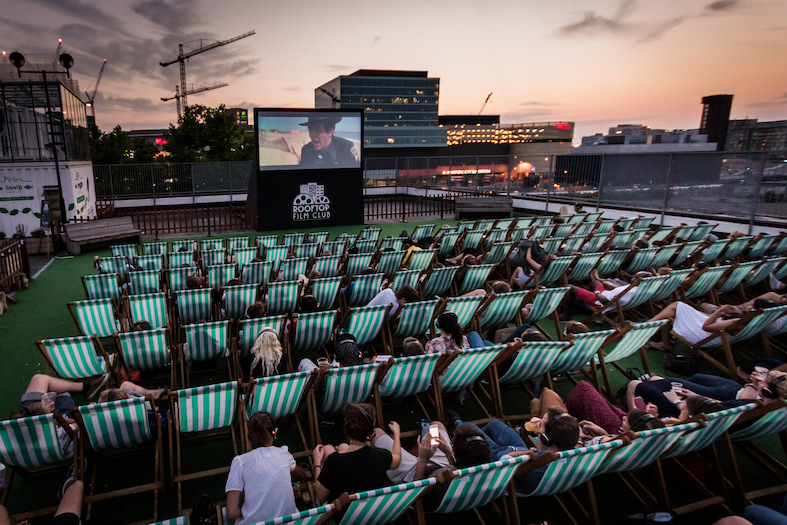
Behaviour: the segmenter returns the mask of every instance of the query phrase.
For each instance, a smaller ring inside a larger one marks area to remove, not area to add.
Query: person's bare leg
[[[153,399],[158,399],[164,392],[164,388],[154,389],[147,389],[129,381],[125,381],[118,387],[122,390],[128,390],[140,395],[141,396],[145,396],[149,395],[153,397]]]
[[[487,296],[487,292],[483,289],[477,289],[472,291],[471,291],[464,294],[459,297]]]
[[[589,276],[592,282],[598,282],[602,280],[599,274],[597,269],[593,269],[589,272]]]
[[[83,383],[70,381],[65,379],[52,377],[44,374],[35,374],[31,379],[25,393],[34,392],[53,392],[60,393],[81,392],[83,388]]]
[[[680,303],[676,301],[672,303],[666,307],[660,312],[650,319],[650,321],[656,321],[664,319],[674,320],[676,315],[677,305]]]
[[[55,515],[56,516],[63,514],[72,513],[81,517],[82,501],[83,499],[84,485],[81,480],[76,480],[66,488]]]
[[[15,522],[12,521],[5,507],[1,505],[0,506],[0,525],[13,525]]]

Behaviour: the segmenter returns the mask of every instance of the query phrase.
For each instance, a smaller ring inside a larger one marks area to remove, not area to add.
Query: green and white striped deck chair
[[[404,249],[399,251],[395,251],[381,252],[381,254],[377,269],[381,273],[388,277],[393,273],[400,269],[405,253]]]
[[[304,233],[288,233],[284,235],[284,240],[283,244],[289,248],[292,248],[303,244],[304,240]]]
[[[477,249],[482,239],[487,230],[480,229],[478,230],[473,230],[465,231],[461,246],[460,251],[464,251],[468,249]]]
[[[692,241],[705,239],[719,224],[704,224],[702,225],[697,225],[694,231],[693,231],[689,240]]]
[[[460,221],[460,222],[456,227],[457,229],[460,233],[466,231],[473,229],[476,221],[467,219],[465,219]]]
[[[204,239],[199,242],[199,248],[201,252],[212,250],[223,250],[224,247],[222,239]]]
[[[675,233],[674,237],[675,239],[679,238],[683,238],[687,241],[691,241],[694,233],[696,229],[696,226],[684,225],[685,226],[680,226],[675,229]]]
[[[136,244],[125,244],[123,245],[111,245],[111,252],[113,257],[121,257],[125,258],[128,263],[132,262],[136,256]]]
[[[254,284],[244,284],[246,285],[227,286],[224,291],[223,305],[224,309],[224,318],[237,320],[245,318],[246,312],[251,305],[257,300],[258,285]]]
[[[574,334],[571,342],[571,346],[559,354],[550,369],[550,375],[555,375],[574,372],[580,370],[592,361],[607,338],[617,331],[613,329]]]
[[[549,238],[542,239],[540,244],[547,253],[558,253],[563,242],[565,238],[551,237],[547,237]]]
[[[530,227],[526,227],[520,228],[516,227],[511,231],[511,235],[510,239],[514,242],[519,242],[527,237],[529,233]]]
[[[600,219],[603,214],[603,212],[593,212],[591,213],[586,213],[585,216],[585,221],[588,222],[596,222]]]
[[[429,390],[434,371],[441,355],[436,353],[397,358],[393,360],[383,378],[378,384],[375,399],[377,409],[378,421],[385,421],[382,404],[382,397],[401,399],[410,396],[417,396]],[[420,399],[415,397],[416,401],[425,415],[428,417],[428,413]]]
[[[167,270],[167,274],[168,288],[170,293],[185,290],[187,287],[186,282],[189,276],[193,275],[196,271],[196,267],[175,267]]]
[[[598,222],[595,231],[598,234],[609,234],[612,230],[613,225],[618,221],[612,219],[606,219]]]
[[[586,240],[588,235],[586,234],[575,234],[565,239],[565,243],[561,252],[561,254],[567,255],[576,253],[580,251]]]
[[[645,229],[649,228],[652,222],[654,221],[655,217],[638,217],[633,227],[635,229]]]
[[[342,256],[346,250],[347,244],[345,240],[334,240],[323,243],[321,253],[329,252],[334,255]]]
[[[771,249],[771,255],[778,256],[785,254],[787,251],[787,236],[785,236]]]
[[[278,241],[278,235],[274,234],[270,235],[256,236],[255,244],[258,250],[258,254],[262,257],[265,253],[265,250],[270,247],[277,245]]]
[[[286,281],[298,280],[297,279],[299,275],[305,274],[307,265],[310,260],[306,257],[299,257],[295,258],[289,258],[282,261],[278,270],[281,272],[281,278]]]
[[[529,341],[521,348],[511,366],[499,379],[500,384],[511,384],[520,383],[524,381],[537,379],[551,370],[559,355],[571,344],[566,341]]]
[[[555,453],[555,459],[548,463],[546,471],[539,485],[531,492],[526,494],[517,492],[517,497],[550,496],[571,490],[585,483],[602,471],[605,459],[612,450],[624,446],[624,440],[618,439],[611,441],[586,447],[576,448]]]
[[[669,280],[669,276],[664,275],[662,276],[653,276],[642,279],[638,285],[633,290],[626,294],[629,298],[625,304],[620,304],[622,311],[634,309],[651,300],[655,293]]]
[[[376,380],[377,372],[380,366],[379,362],[378,363],[327,369],[324,398],[318,412],[327,414],[340,412],[350,403],[360,403],[365,401],[372,395]]]
[[[425,249],[412,252],[408,267],[411,270],[424,270],[430,267],[437,251],[436,249]]]
[[[322,231],[318,232],[311,232],[307,234],[308,242],[313,243],[321,244],[326,242],[328,238],[329,232],[327,231]]]
[[[469,292],[477,289],[484,288],[486,280],[488,279],[490,274],[496,265],[490,264],[481,264],[479,265],[466,266],[466,271],[461,282],[458,286],[458,295],[462,295]]]
[[[675,258],[671,263],[672,266],[676,266],[681,264],[685,262],[691,255],[693,253],[699,249],[703,241],[695,241],[693,242],[688,242],[683,245]]]
[[[176,293],[176,305],[179,321],[181,325],[185,325],[202,321],[207,321],[212,319],[212,302],[210,289],[194,289],[190,290],[181,290]]]
[[[196,265],[195,264],[193,252],[171,252],[167,254],[167,264],[168,268],[172,269],[179,268],[186,266],[192,267]]]
[[[517,457],[462,469],[453,472],[453,477],[439,506],[435,509],[434,513],[446,514],[459,512],[483,506],[503,496],[515,473],[526,460],[528,456],[519,456]]]
[[[478,219],[475,223],[470,229],[479,230],[489,231],[494,225],[496,221],[495,219]]]
[[[380,525],[392,523],[399,519],[416,499],[429,487],[438,483],[437,478],[429,478],[383,488],[356,493],[349,496],[350,505],[338,525]]]
[[[333,510],[333,503],[312,508],[293,514],[268,520],[255,525],[315,525],[320,521],[325,519],[327,514]]]
[[[781,305],[762,309],[760,313],[749,320],[748,322],[740,331],[733,335],[727,335],[727,342],[731,344],[746,340],[758,334],[776,320],[787,312],[787,305]]]
[[[401,270],[396,272],[391,283],[391,287],[394,292],[398,292],[403,286],[408,285],[414,288],[417,288],[419,279],[422,272],[419,270]]]
[[[159,255],[163,257],[167,252],[167,244],[164,240],[159,242],[150,242],[142,244],[142,253],[145,255]]]
[[[73,457],[73,450],[68,450],[63,447],[58,435],[59,426],[53,413],[29,417],[0,421],[0,463],[10,467],[14,467],[27,470],[51,465],[68,460]]]
[[[721,254],[730,242],[728,239],[723,239],[712,242],[702,253],[701,260],[702,262],[710,263],[714,261],[721,256]]]
[[[406,237],[391,237],[389,236],[382,240],[380,247],[381,251],[389,248],[396,251],[402,250],[403,243]]]
[[[442,399],[442,395],[458,392],[471,387],[476,381],[487,369],[502,351],[506,350],[506,345],[493,345],[483,347],[466,349],[444,356],[445,360],[439,362],[432,381],[434,399],[437,405],[438,415],[438,420],[443,420],[445,416]]]
[[[682,283],[693,270],[691,269],[684,269],[682,270],[673,270],[669,275],[669,279],[656,291],[651,299],[652,302],[657,303],[665,301],[675,293]]]
[[[253,283],[263,287],[267,286],[269,281],[273,265],[272,261],[259,261],[248,263],[243,269],[241,273],[243,283]]]
[[[118,275],[119,279],[123,282],[128,282],[128,264],[125,257],[99,257],[99,264],[101,268],[101,273],[114,273]]]
[[[210,360],[225,354],[229,344],[229,321],[215,321],[217,322],[199,323],[191,324],[184,327],[185,331],[185,339],[188,346],[188,356],[190,360],[200,362]]]
[[[742,283],[744,278],[748,276],[760,263],[759,261],[749,261],[738,264],[727,277],[724,283],[721,284],[716,290],[716,294],[723,294],[728,293],[734,290]]]
[[[340,255],[338,254],[328,256],[321,256],[316,258],[312,269],[319,271],[323,278],[339,276]]]
[[[348,246],[352,246],[355,242],[358,236],[359,235],[355,234],[342,233],[336,237],[336,240],[341,240],[346,241],[346,242]]]
[[[312,372],[294,372],[296,373],[283,374],[260,378],[252,378],[249,383],[246,398],[246,417],[249,418],[254,414],[262,411],[270,413],[275,420],[295,415],[298,411],[312,385]],[[295,457],[305,456],[311,453],[299,419],[296,415],[295,419],[302,443],[302,452],[294,453]],[[246,449],[251,450],[250,444],[247,439]]]
[[[300,283],[297,281],[279,281],[268,284],[268,314],[293,313],[296,309],[300,291]]]
[[[163,255],[144,255],[136,257],[135,264],[138,269],[145,270],[153,270],[160,271],[165,268],[165,263]]]
[[[121,293],[120,285],[117,274],[113,273],[101,273],[103,274],[87,275],[81,277],[86,295],[87,299],[94,299],[111,298],[120,301]]]
[[[533,224],[535,220],[535,217],[522,217],[517,219],[515,227],[517,229],[529,229]]]
[[[416,227],[411,236],[412,240],[419,241],[424,238],[428,237],[432,235],[436,224],[422,224],[417,226]]]
[[[273,263],[273,268],[278,268],[281,262],[286,259],[288,251],[288,247],[285,245],[266,246],[265,260]]]
[[[362,229],[359,235],[358,240],[372,240],[376,242],[379,238],[382,229],[378,227],[367,227]]]
[[[540,288],[536,293],[535,297],[532,302],[532,306],[529,313],[523,322],[527,323],[531,322],[535,323],[553,314],[562,300],[565,294],[569,291],[570,287],[558,287],[554,288]]]
[[[449,289],[459,268],[458,266],[441,267],[433,269],[422,286],[422,297],[427,298],[427,297],[444,296]]]
[[[564,276],[576,257],[572,255],[567,256],[549,257],[545,263],[539,271],[534,273],[525,284],[524,287],[535,286],[548,286],[556,282]]]
[[[226,239],[226,244],[228,252],[232,254],[236,252],[237,250],[250,247],[250,241],[249,237],[241,236],[243,237],[231,237]]]
[[[670,458],[679,456],[702,449],[716,441],[738,418],[743,413],[756,407],[755,403],[743,405],[703,415],[706,419],[703,426],[701,426],[695,430],[683,434],[674,445],[661,456],[663,458]]]
[[[728,242],[726,249],[721,257],[722,259],[729,260],[733,259],[739,256],[752,240],[754,238],[750,236],[741,236]]]
[[[556,226],[551,236],[555,238],[565,239],[571,232],[574,228],[574,224],[561,224]]]
[[[599,367],[601,368],[607,393],[611,396],[612,392],[610,383],[607,372],[607,365],[613,364],[622,372],[617,362],[639,351],[661,327],[668,323],[667,319],[656,321],[649,321],[631,324],[629,329],[624,331],[623,336],[615,342],[605,342],[597,353],[599,360]],[[642,352],[641,357],[643,366],[646,372],[650,373],[645,354]]]
[[[332,337],[337,313],[334,309],[327,311],[298,314],[294,341],[292,345],[292,351],[297,352],[305,352],[322,349]]]
[[[382,331],[390,305],[380,305],[376,306],[368,306],[352,308],[345,328],[341,333],[349,333],[355,336],[357,344],[361,345],[373,341]]]
[[[787,429],[787,407],[783,407],[769,411],[753,421],[746,427],[730,433],[730,437],[733,442],[738,442],[747,441],[777,434]]]
[[[573,225],[584,222],[585,220],[585,214],[576,214],[569,216],[567,219],[567,223]]]
[[[135,295],[159,292],[162,288],[162,279],[160,270],[137,270],[129,273],[129,295]]]
[[[535,240],[541,240],[546,238],[550,236],[554,226],[550,224],[545,225],[535,226],[533,230],[529,236],[530,239]]]
[[[320,244],[316,243],[303,243],[303,244],[296,246],[296,253],[299,258],[306,258],[308,259],[316,257],[320,247]]]
[[[498,265],[504,262],[507,257],[516,246],[517,243],[506,241],[495,241],[489,248],[482,262],[485,264],[493,264]]]
[[[609,233],[597,233],[590,236],[588,240],[588,247],[583,251],[587,253],[598,252],[601,248],[601,247],[606,241],[608,237]]]
[[[575,282],[581,282],[589,280],[590,276],[589,275],[591,270],[596,267],[601,258],[605,254],[602,252],[595,252],[593,253],[583,253],[577,258],[570,275],[570,279]]]
[[[129,317],[130,325],[140,321],[146,321],[150,324],[152,328],[161,328],[169,326],[168,310],[166,296],[165,292],[156,292],[158,293],[136,295],[130,296],[126,299],[127,310]]]
[[[771,258],[767,259],[757,268],[753,274],[751,274],[744,279],[743,284],[744,288],[750,288],[760,283],[781,264],[787,259],[784,257],[780,257],[776,258]],[[776,279],[780,279],[783,277],[780,272],[775,272]]]
[[[377,241],[372,239],[357,239],[355,246],[358,250],[358,254],[373,254],[376,250],[376,245]]]
[[[480,314],[476,313],[478,324],[483,331],[503,326],[518,318],[519,311],[526,296],[531,293],[528,291],[519,291],[493,295],[491,301],[488,301],[485,306],[480,309]]]
[[[226,259],[225,255],[225,251],[222,249],[215,250],[205,250],[201,251],[201,255],[203,263],[203,266],[207,267],[216,265],[220,265],[224,264]]]
[[[246,265],[250,264],[257,255],[257,247],[238,247],[233,252],[234,259],[239,268],[242,268]]]
[[[634,256],[627,266],[625,270],[627,273],[632,274],[642,270],[645,270],[653,267],[653,261],[656,254],[661,248],[657,247],[656,248],[638,249],[635,252]]]
[[[762,257],[768,250],[772,245],[776,239],[776,236],[766,235],[757,240],[753,246],[752,246],[747,255],[748,259],[758,259]]]
[[[665,246],[662,246],[656,254],[652,262],[652,267],[657,269],[666,266],[678,250],[679,246],[675,245],[669,245]]]
[[[574,231],[571,235],[571,237],[587,237],[594,230],[596,226],[596,222],[584,222],[578,225],[577,225]]]
[[[635,220],[635,218],[626,218],[622,217],[617,220],[617,225],[621,227],[625,230],[629,230],[633,224]]]
[[[147,525],[188,525],[187,521],[187,517],[185,515],[180,517],[172,518],[156,522],[150,523]]]
[[[552,221],[552,217],[548,215],[544,215],[542,216],[537,216],[535,219],[535,226],[541,226],[550,225]]]
[[[669,228],[660,228],[649,240],[651,243],[662,240],[666,239],[675,229]]]
[[[672,426],[647,430],[636,433],[635,438],[627,445],[609,453],[597,474],[625,472],[643,468],[654,462],[679,440],[684,433],[692,431],[699,427],[699,423],[685,423]]]
[[[409,336],[420,337],[428,331],[431,321],[434,319],[436,310],[441,302],[436,299],[409,303],[404,304],[397,313],[399,321],[396,329],[393,334],[394,337],[399,337],[404,338]]]
[[[690,288],[684,291],[683,296],[687,299],[692,299],[705,296],[716,284],[720,278],[726,271],[730,269],[730,265],[723,265],[725,266],[710,267],[692,284]]]
[[[384,275],[379,273],[374,274],[360,275],[355,276],[347,292],[346,302],[348,306],[359,306],[366,305],[379,291]]]
[[[188,239],[182,240],[175,240],[171,241],[171,252],[179,252],[184,247],[188,252],[192,252],[196,250],[195,241]]]
[[[773,271],[774,276],[779,280],[784,280],[787,276],[787,264],[783,264],[785,259],[787,258],[779,258],[777,261],[782,264],[777,264]]]
[[[502,229],[507,231],[510,230],[516,219],[512,217],[510,218],[502,218],[497,220],[494,225],[494,229]]]
[[[117,346],[121,354],[126,373],[136,370],[158,370],[170,366],[170,352],[166,328],[158,328],[152,330],[128,332],[124,332],[116,335]],[[170,383],[170,387],[174,386],[174,373]]]
[[[473,320],[475,313],[481,304],[486,298],[482,296],[471,296],[469,297],[451,297],[448,301],[445,310],[455,313],[457,316],[459,325],[464,328]]]
[[[448,232],[444,233],[440,240],[440,245],[438,255],[441,257],[449,255],[454,253],[454,249],[460,234],[457,230],[453,232]]]
[[[602,257],[597,267],[597,269],[599,276],[604,277],[608,276],[618,271],[622,263],[629,254],[629,250],[610,250]]]
[[[370,266],[373,257],[372,253],[349,254],[345,268],[345,275],[348,277],[358,275],[360,275],[363,269]]]
[[[278,315],[259,318],[245,319],[241,319],[239,323],[236,347],[239,356],[245,357],[249,355],[249,352],[260,332],[265,328],[270,328],[274,330],[279,338],[282,338],[284,325],[287,320],[286,315]]]
[[[332,309],[334,305],[341,286],[342,276],[324,277],[318,279],[314,279],[310,282],[312,294],[317,301],[321,310]]]
[[[80,334],[88,336],[95,335],[99,337],[110,337],[121,329],[120,323],[115,314],[115,301],[111,299],[97,299],[95,300],[76,301],[67,303],[68,308],[79,330]]]

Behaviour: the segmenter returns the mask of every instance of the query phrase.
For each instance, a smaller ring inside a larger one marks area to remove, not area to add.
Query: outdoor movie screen
[[[255,124],[257,132],[258,162],[261,171],[308,169],[360,168],[362,145],[362,115],[360,111],[308,110],[277,110],[255,109]]]

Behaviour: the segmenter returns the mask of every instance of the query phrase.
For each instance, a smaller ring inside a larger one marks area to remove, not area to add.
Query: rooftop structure
[[[721,151],[725,150],[725,145],[730,112],[732,103],[733,95],[714,95],[702,97],[703,109],[700,126],[700,133],[708,135],[708,142],[717,142],[717,150]]]
[[[765,151],[771,160],[787,160],[787,120],[763,122],[759,122],[755,119],[744,119],[740,120],[730,120],[727,132],[726,150],[738,152]]]

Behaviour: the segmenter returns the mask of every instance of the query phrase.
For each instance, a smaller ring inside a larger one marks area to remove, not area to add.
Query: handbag
[[[700,357],[696,354],[675,354],[667,353],[664,358],[664,368],[679,375],[690,376],[700,371]]]

